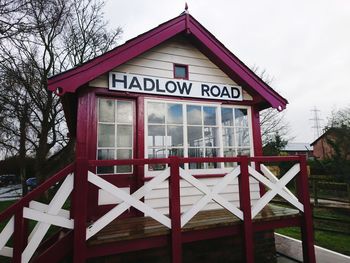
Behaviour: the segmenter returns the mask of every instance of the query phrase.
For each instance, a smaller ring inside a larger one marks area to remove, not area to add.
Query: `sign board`
[[[239,101],[243,101],[242,88],[238,86],[208,83],[178,79],[173,79],[153,77],[117,72],[109,72],[109,88],[110,90],[152,94],[157,95],[175,96],[196,98],[213,99],[224,100]]]

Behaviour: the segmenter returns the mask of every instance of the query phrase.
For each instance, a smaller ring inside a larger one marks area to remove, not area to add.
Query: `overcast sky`
[[[315,107],[320,110],[319,114],[325,124],[331,111],[350,105],[350,0],[344,0],[256,0],[252,1],[218,0],[188,0],[189,12],[193,16],[249,67],[258,66],[261,70],[265,70],[274,81],[270,85],[289,101],[286,112],[286,117],[291,127],[291,134],[296,142],[313,142],[314,134],[311,110]],[[171,0],[130,0],[124,1],[106,0],[105,14],[111,26],[120,26],[125,30],[120,44],[180,14],[184,9],[185,1]]]

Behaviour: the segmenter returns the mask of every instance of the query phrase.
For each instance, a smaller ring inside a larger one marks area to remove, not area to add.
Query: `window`
[[[147,111],[148,135],[147,139],[148,147],[148,158],[165,158],[169,156],[183,156],[184,144],[183,121],[183,105],[174,103],[147,102]],[[150,165],[148,170],[160,170],[164,169],[165,165]]]
[[[223,106],[216,104],[203,105],[195,103],[186,103],[149,100],[145,103],[146,109],[146,134],[147,138],[146,147],[146,156],[149,158],[166,158],[170,156],[199,157],[216,157],[221,156],[230,157],[240,155],[250,155],[251,149],[250,137],[251,135],[247,107]],[[185,168],[191,169],[216,168],[232,166],[232,163],[221,164],[213,163],[191,163],[185,165]],[[153,165],[148,168],[152,171],[165,169],[165,165]]]
[[[104,99],[100,98],[98,101],[98,123],[97,158],[98,160],[119,159],[131,159],[133,155],[133,128],[132,124],[133,110],[132,102],[128,101],[108,99]],[[109,167],[98,167],[97,172],[101,174],[126,173],[131,173],[133,168],[129,165],[121,165],[123,166]]]
[[[174,64],[174,78],[181,79],[188,79],[188,67],[189,66],[185,65]]]

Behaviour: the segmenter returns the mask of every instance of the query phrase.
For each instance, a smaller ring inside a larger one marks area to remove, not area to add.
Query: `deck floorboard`
[[[88,241],[88,245],[92,246],[127,240],[146,238],[150,237],[168,235],[170,234],[170,230],[150,217],[135,217],[131,218],[117,219],[112,222]],[[202,211],[196,215],[182,228],[182,232],[201,230],[225,227],[241,224],[242,221],[225,209],[220,209],[216,210]],[[298,210],[275,205],[268,205],[253,219],[253,223],[270,221],[275,220],[280,220],[288,218],[297,217],[300,215]]]

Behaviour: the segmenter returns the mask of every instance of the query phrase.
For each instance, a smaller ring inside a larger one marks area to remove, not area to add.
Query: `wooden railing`
[[[35,252],[49,229],[50,225],[54,225],[69,229],[74,229],[74,223],[70,216],[70,212],[66,210],[61,209],[73,189],[73,173],[75,169],[75,164],[71,164],[61,171],[47,180],[14,204],[0,214],[0,222],[8,220],[4,228],[0,234],[0,255],[12,258],[12,262],[20,262],[25,263],[29,262]],[[64,180],[49,204],[45,204],[34,199],[41,198],[43,194],[62,180]],[[30,233],[29,227],[28,220],[38,221]],[[12,241],[13,247],[6,246],[12,236]]]
[[[253,243],[253,219],[264,206],[268,204],[275,195],[279,195],[301,211],[302,217],[301,223],[303,243],[304,262],[315,262],[313,243],[312,221],[309,198],[305,156],[283,157],[243,157],[189,158],[172,157],[164,159],[97,160],[78,159],[76,163],[69,166],[40,186],[0,215],[0,221],[11,218],[0,234],[0,253],[9,256],[13,256],[13,262],[29,262],[50,224],[74,230],[73,237],[73,262],[84,262],[87,258],[87,250],[86,241],[126,211],[132,207],[157,221],[168,228],[171,234],[172,262],[181,262],[182,248],[182,228],[200,211],[212,200],[237,217],[242,220],[246,262],[254,262]],[[168,167],[156,176],[145,181],[144,185],[130,194],[105,180],[94,172],[98,166],[132,165],[142,169],[151,164],[164,164]],[[122,201],[101,217],[87,225],[87,211],[88,189],[90,183]],[[211,189],[201,182],[200,177],[191,174],[190,170],[185,170],[180,167],[185,163],[237,163],[229,172],[214,176],[220,180]],[[163,182],[168,182],[169,198],[169,214],[163,214],[145,203],[143,198]],[[185,181],[200,191],[203,195],[197,202],[193,203],[189,209],[181,213],[180,181]],[[231,182],[238,179],[239,205],[235,206],[218,194]],[[276,178],[263,164],[273,162],[291,162],[295,165],[280,179]],[[42,204],[32,201],[45,191],[63,179],[64,181],[49,205]],[[261,187],[261,198],[251,207],[250,186],[250,176],[270,189],[266,191]],[[26,234],[27,228],[24,222],[25,218],[39,221],[29,237],[27,244]],[[72,195],[73,210],[71,214],[61,208],[73,189]],[[295,177],[297,181],[297,197],[286,188],[286,184]],[[6,247],[7,242],[13,233],[14,239],[14,251]]]

